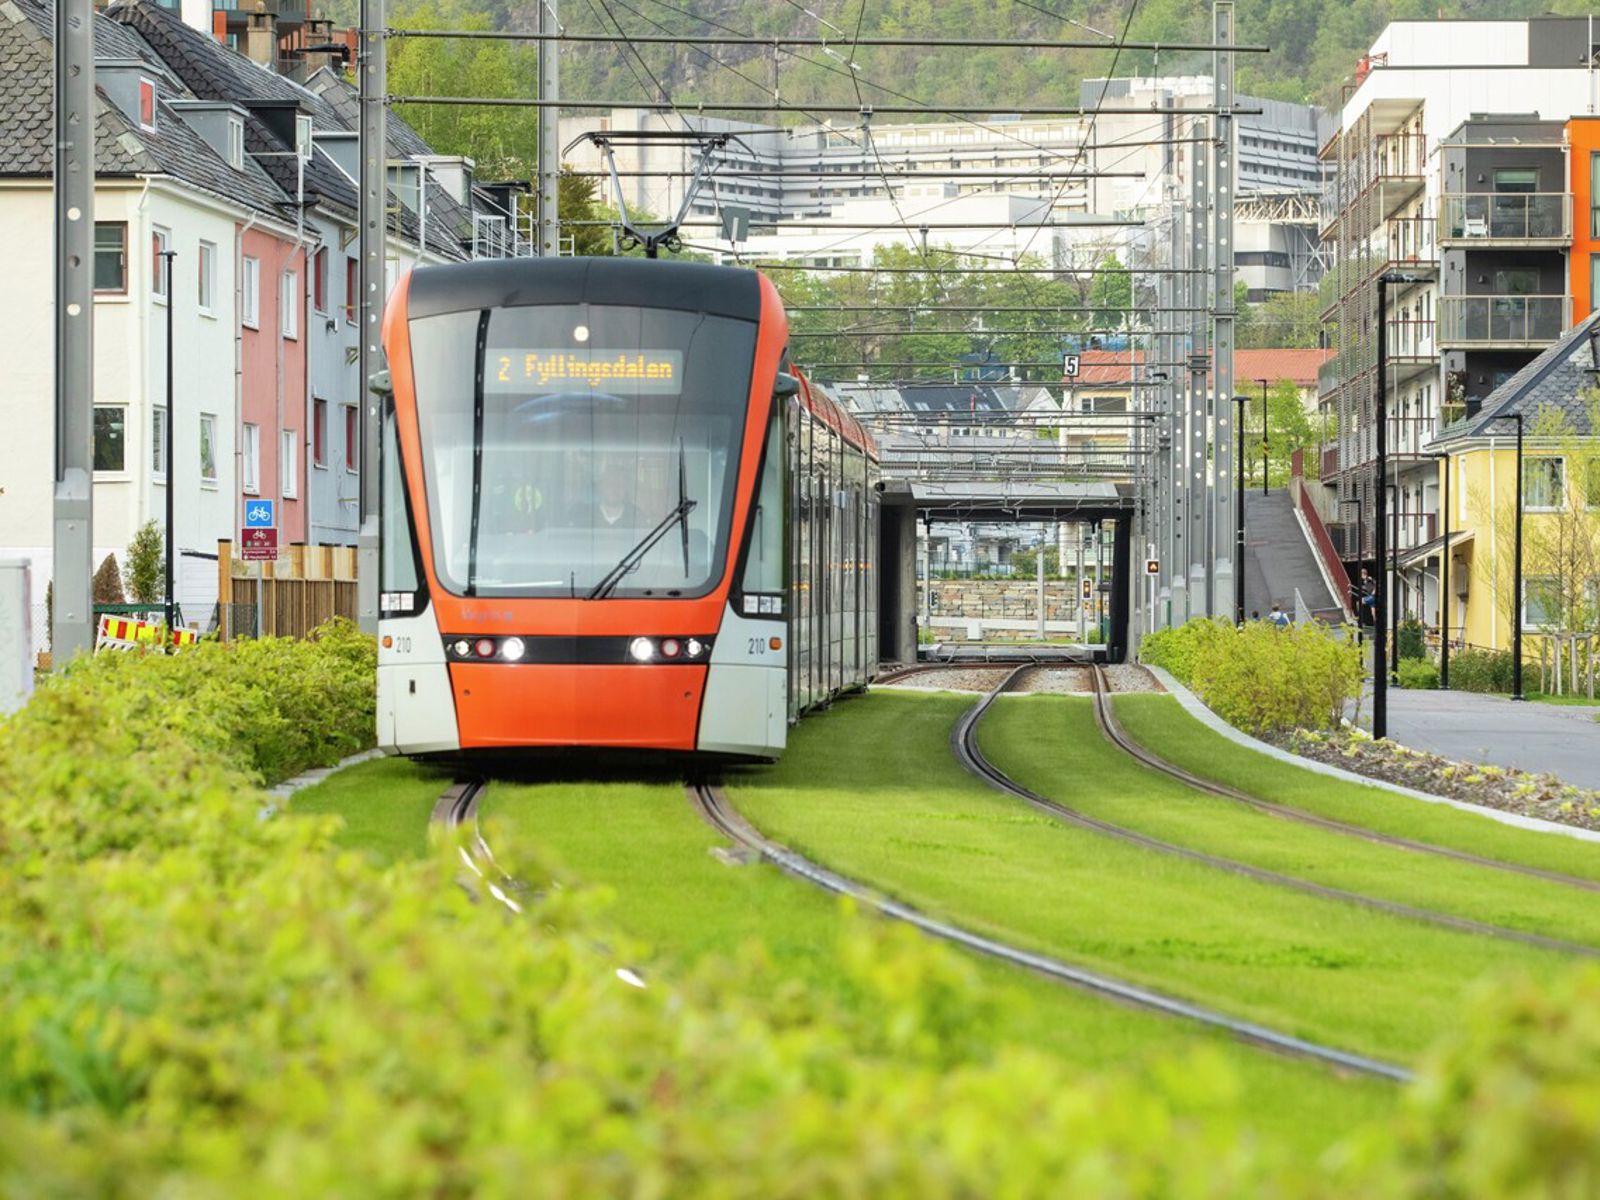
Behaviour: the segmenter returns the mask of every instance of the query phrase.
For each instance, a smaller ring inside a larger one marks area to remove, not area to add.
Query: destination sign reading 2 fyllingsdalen
[[[487,350],[485,362],[485,390],[489,392],[564,392],[578,390],[618,390],[631,393],[679,394],[682,384],[683,355],[680,351],[661,349],[583,351],[509,348]]]

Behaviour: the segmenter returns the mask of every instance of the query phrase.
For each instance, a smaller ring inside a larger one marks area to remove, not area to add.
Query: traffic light
[[[1091,599],[1093,594],[1093,580],[1087,577],[1081,580],[1081,593],[1083,600]]]

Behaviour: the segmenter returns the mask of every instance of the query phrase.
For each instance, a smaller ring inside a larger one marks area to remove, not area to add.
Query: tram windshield
[[[685,311],[627,306],[572,305],[495,308],[418,318],[409,326],[435,569],[443,586],[460,596],[691,597],[707,593],[723,572],[754,356],[755,324]]]

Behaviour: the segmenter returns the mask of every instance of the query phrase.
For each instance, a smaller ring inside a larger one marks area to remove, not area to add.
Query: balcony
[[[1441,296],[1438,306],[1439,315],[1437,341],[1440,348],[1484,348],[1539,349],[1557,339],[1570,323],[1570,299],[1565,296],[1493,295]]]
[[[1557,247],[1569,244],[1571,237],[1571,195],[1566,193],[1469,193],[1442,196],[1440,204],[1439,231],[1441,245],[1475,245],[1516,247]]]
[[[1412,511],[1392,512],[1393,549],[1403,551],[1426,545],[1437,536],[1438,517],[1436,513]]]
[[[1385,223],[1383,236],[1378,248],[1385,256],[1385,267],[1397,267],[1415,271],[1436,268],[1439,263],[1436,236],[1436,222],[1432,217],[1412,216],[1388,219]]]

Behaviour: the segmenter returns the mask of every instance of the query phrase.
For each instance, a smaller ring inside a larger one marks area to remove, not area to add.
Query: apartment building
[[[1386,391],[1393,545],[1402,556],[1433,540],[1438,522],[1438,482],[1433,441],[1450,423],[1476,415],[1481,402],[1589,309],[1588,262],[1575,263],[1572,199],[1579,174],[1588,195],[1587,115],[1597,92],[1586,18],[1536,18],[1527,20],[1395,22],[1378,37],[1347,88],[1337,131],[1323,144],[1324,184],[1320,222],[1333,282],[1323,320],[1332,357],[1319,373],[1319,403],[1329,438],[1322,448],[1321,475],[1328,488],[1326,520],[1348,565],[1370,562],[1374,541],[1379,279],[1386,278]],[[1420,587],[1402,585],[1398,600],[1404,610],[1434,620]]]

